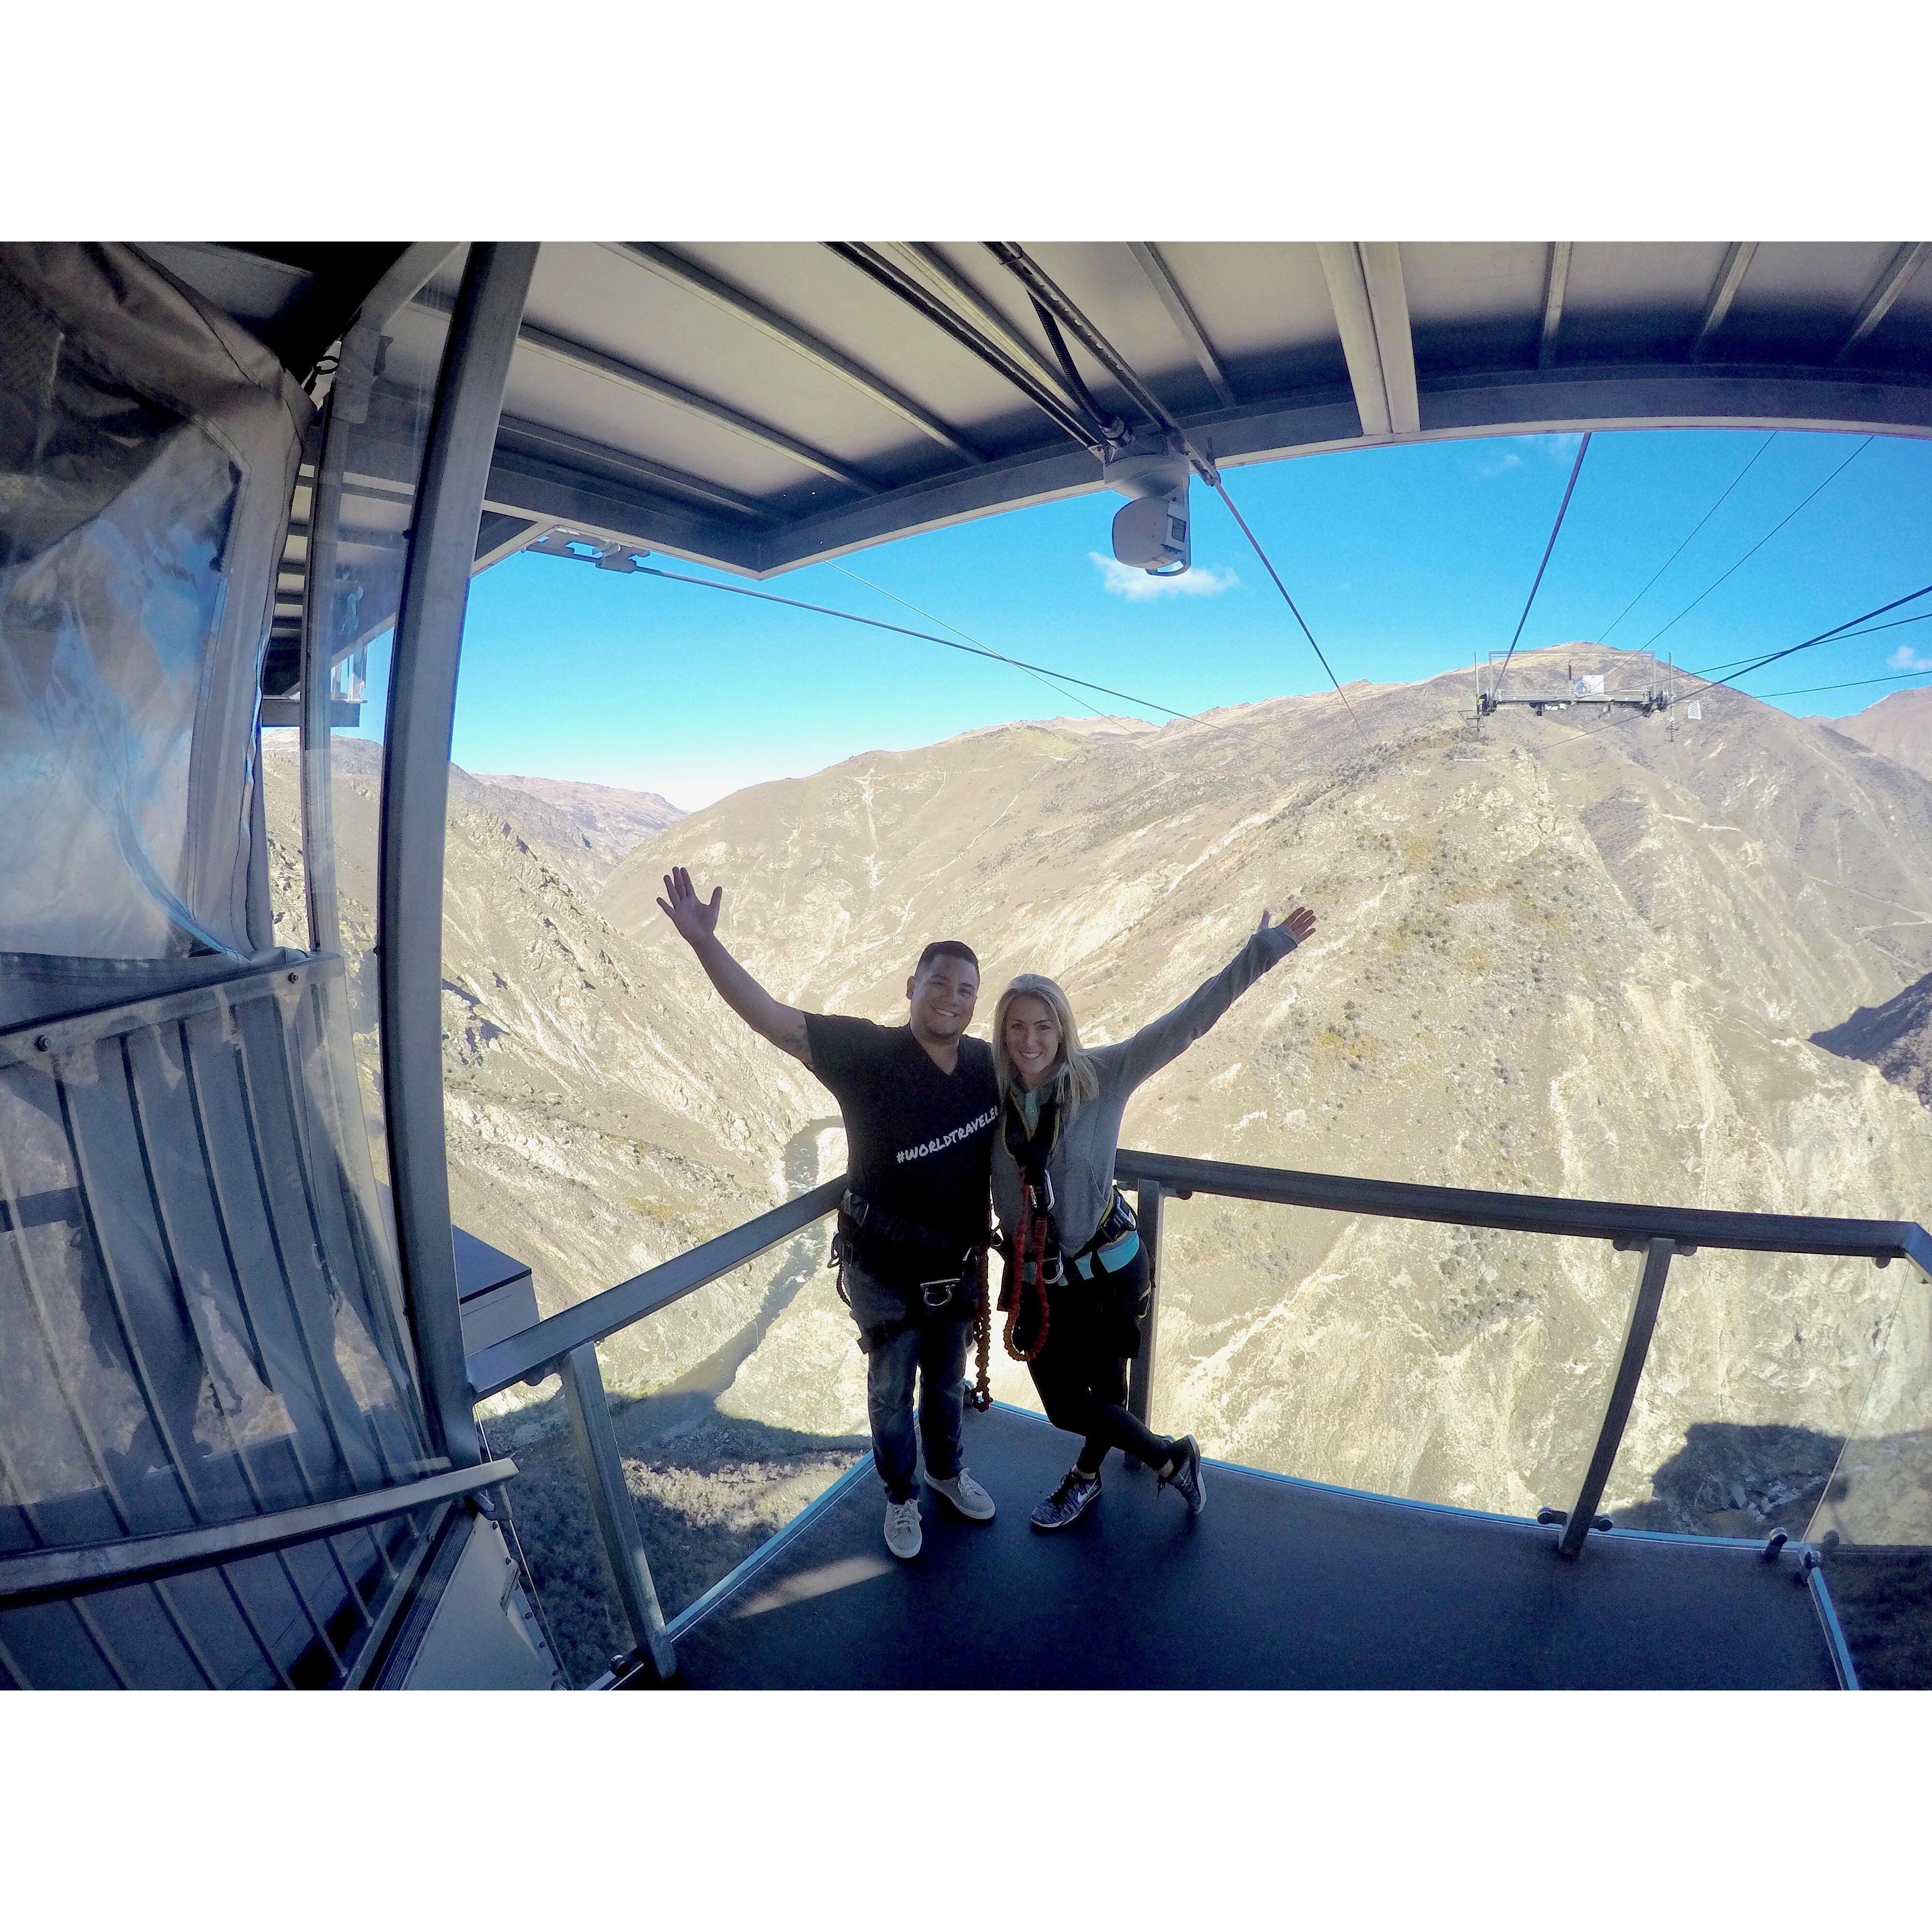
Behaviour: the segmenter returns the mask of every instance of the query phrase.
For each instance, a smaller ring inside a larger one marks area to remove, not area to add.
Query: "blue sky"
[[[1078,706],[1018,671],[901,638],[674,583],[526,555],[486,572],[472,588],[453,753],[466,769],[574,778],[658,791],[688,809],[761,779],[806,773],[866,749],[914,747],[984,724],[1076,712]],[[1781,433],[1654,586],[1619,615],[1766,440],[1762,430],[1599,433],[1522,640],[1525,647],[1582,638],[1674,651],[1680,666],[1700,669],[1794,643],[1932,580],[1932,444],[1896,439]],[[1574,457],[1576,438],[1558,436],[1405,445],[1231,469],[1227,481],[1342,680],[1418,680],[1509,644]],[[1102,567],[1114,497],[1100,494],[982,520],[855,555],[845,566],[999,650],[1186,712],[1327,687],[1322,669],[1226,510],[1196,484],[1195,577],[1188,591],[1128,597]],[[1924,668],[1925,678],[1774,698],[1796,712],[1840,716],[1932,676],[1932,621],[1808,650],[1746,681],[1760,695]],[[923,628],[937,629],[828,566],[812,566],[760,587]],[[1856,450],[1856,458],[1799,514],[1684,616],[1682,612]],[[1136,707],[1086,693],[1095,706],[1118,712]]]

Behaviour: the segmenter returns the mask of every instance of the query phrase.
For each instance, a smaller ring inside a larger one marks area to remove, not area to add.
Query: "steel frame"
[[[442,1090],[440,995],[445,829],[458,670],[472,565],[505,385],[538,248],[533,244],[473,244],[451,319],[423,462],[398,620],[388,696],[381,819],[378,938],[384,1108],[400,1267],[433,1442],[458,1466],[476,1463],[483,1454],[466,1381],[450,1220]]]
[[[416,1480],[235,1521],[95,1544],[65,1546],[0,1559],[0,1606],[11,1607],[146,1582],[274,1551],[346,1531],[371,1526],[420,1508],[465,1496],[516,1476],[514,1461],[505,1459],[467,1467],[446,1469]]]
[[[1059,438],[980,468],[948,470],[757,532],[626,488],[620,478],[639,466],[612,450],[602,478],[544,466],[508,450],[499,454],[489,492],[491,505],[532,518],[586,526],[638,547],[691,558],[736,574],[760,578],[986,514],[1102,490],[1105,484],[1091,450]],[[1831,372],[1709,363],[1667,363],[1612,369],[1577,364],[1418,380],[1419,439],[1684,427],[1870,431],[1932,437],[1932,382],[1843,366]],[[1222,468],[1362,446],[1361,424],[1351,390],[1342,384],[1175,418],[1182,434]]]

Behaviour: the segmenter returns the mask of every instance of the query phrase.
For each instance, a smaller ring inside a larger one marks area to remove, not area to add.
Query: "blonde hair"
[[[1004,1038],[1005,1024],[1014,1000],[1028,996],[1043,1002],[1052,1015],[1060,1036],[1059,1054],[1052,1072],[1039,1090],[1043,1102],[1049,1096],[1058,1102],[1063,1126],[1082,1104],[1098,1096],[1100,1081],[1090,1054],[1082,1048],[1070,1003],[1060,985],[1043,974],[1022,974],[1015,976],[1000,995],[993,1016],[992,1045],[996,1073],[1002,1102],[1022,1084],[1006,1052]]]

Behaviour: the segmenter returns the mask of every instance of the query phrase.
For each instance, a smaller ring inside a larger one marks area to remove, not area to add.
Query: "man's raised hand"
[[[1276,923],[1286,928],[1292,942],[1298,946],[1306,940],[1315,929],[1316,921],[1315,913],[1304,906],[1296,906],[1292,909],[1286,919]],[[1270,922],[1267,910],[1264,909],[1261,917],[1259,929],[1264,931],[1269,929]]]
[[[667,896],[659,898],[656,902],[686,941],[695,946],[704,938],[715,935],[722,904],[722,886],[715,887],[709,901],[699,898],[686,868],[674,866],[671,873],[662,878]]]

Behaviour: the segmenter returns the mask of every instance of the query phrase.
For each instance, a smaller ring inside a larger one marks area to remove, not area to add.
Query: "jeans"
[[[928,1477],[947,1480],[960,1473],[963,1400],[972,1310],[962,1290],[946,1318],[916,1320],[868,1351],[868,1409],[875,1464],[890,1501],[900,1503],[915,1496],[918,1446],[922,1442]],[[904,1322],[913,1310],[903,1292],[848,1262],[841,1268],[841,1284],[861,1331]],[[918,1383],[916,1436],[914,1420],[914,1377]]]

